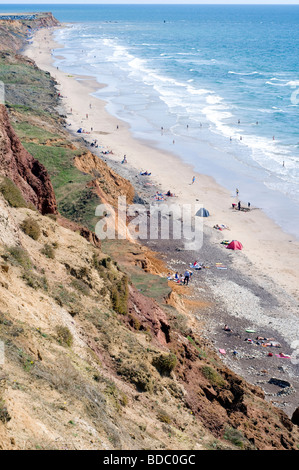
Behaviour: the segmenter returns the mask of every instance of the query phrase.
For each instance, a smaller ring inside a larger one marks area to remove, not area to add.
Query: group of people
[[[96,139],[92,141],[90,145],[92,147],[98,148],[98,143]]]
[[[160,201],[164,201],[165,199],[164,195],[160,192],[158,190],[154,196],[152,196],[156,199],[154,200]]]
[[[188,285],[190,280],[193,273],[188,270],[186,270],[184,274],[180,274],[177,272],[173,275],[170,274],[172,273],[168,273],[168,279],[176,282],[179,284]]]
[[[238,210],[240,211],[241,209],[241,201],[239,200],[237,204]],[[239,195],[239,190],[240,189],[236,188],[236,196],[238,199]],[[250,209],[251,205],[249,201],[248,204],[248,209]],[[236,204],[233,204],[233,207],[234,209]]]

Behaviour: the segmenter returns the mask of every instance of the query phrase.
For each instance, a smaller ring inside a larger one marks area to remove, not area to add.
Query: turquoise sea
[[[130,124],[133,135],[151,142],[155,146],[174,152],[198,171],[212,176],[234,194],[237,186],[243,203],[261,208],[288,232],[297,236],[299,232],[299,129],[298,122],[299,100],[299,6],[197,6],[75,5],[33,5],[1,6],[1,11],[51,11],[59,20],[72,24],[56,32],[56,40],[65,47],[54,51],[54,57],[63,56],[63,60],[55,59],[60,68],[68,72],[95,76],[99,82],[107,85],[95,94],[107,102],[107,110]]]

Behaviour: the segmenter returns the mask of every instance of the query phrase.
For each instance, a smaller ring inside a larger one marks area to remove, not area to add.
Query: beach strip
[[[231,192],[217,184],[212,177],[196,173],[193,168],[171,152],[167,152],[156,149],[150,142],[139,141],[132,136],[129,125],[109,114],[105,109],[106,103],[91,94],[105,85],[98,83],[94,77],[80,77],[66,73],[53,65],[52,49],[64,47],[53,40],[54,28],[36,32],[32,42],[23,53],[34,60],[39,68],[49,72],[58,83],[58,89],[65,112],[69,130],[75,133],[80,127],[84,132],[83,137],[90,142],[97,140],[102,149],[114,152],[108,156],[120,164],[125,154],[130,166],[136,175],[145,170],[151,172],[151,181],[164,192],[169,190],[177,196],[176,204],[201,204],[208,209],[210,216],[204,219],[204,224],[209,227],[224,224],[231,230],[223,232],[223,239],[239,240],[244,248],[238,255],[236,262],[239,269],[254,276],[268,276],[278,287],[299,300],[298,264],[299,260],[299,242],[293,237],[285,232],[261,210],[253,208],[249,211],[232,210],[232,203],[237,203],[239,198],[233,197]],[[214,230],[215,234],[212,242],[219,244],[219,230]],[[196,179],[192,185],[194,175]]]

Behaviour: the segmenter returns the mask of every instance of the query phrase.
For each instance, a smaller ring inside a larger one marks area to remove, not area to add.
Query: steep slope
[[[155,300],[141,293],[132,283],[133,275],[124,273],[116,262],[75,232],[61,226],[50,216],[44,216],[27,208],[11,208],[0,195],[0,336],[4,343],[5,361],[0,367],[1,390],[0,405],[0,434],[2,448],[27,449],[205,449],[295,449],[298,443],[298,431],[285,414],[266,402],[260,389],[249,385],[225,368],[206,342],[190,327],[192,323],[185,316],[185,328],[175,326],[182,313],[173,306],[171,311]],[[146,281],[161,283],[161,277],[149,275],[136,265],[134,258],[139,260],[143,251],[136,248],[132,260],[132,270]]]
[[[24,198],[28,203],[32,203],[42,214],[50,213],[54,214],[57,213],[57,209],[55,196],[51,181],[45,168],[40,162],[35,159],[24,149],[11,126],[7,112],[4,105],[0,105],[0,163],[1,173],[12,180],[22,192]]]
[[[5,363],[0,372],[2,387],[0,422],[1,445],[5,448],[72,448],[120,449],[178,447],[201,447],[200,438],[198,443],[193,442],[192,436],[194,432],[206,433],[195,422],[187,407],[179,412],[174,398],[168,408],[173,416],[179,415],[177,424],[173,426],[157,418],[159,407],[155,404],[158,398],[151,388],[143,393],[136,390],[135,385],[125,382],[122,377],[120,357],[135,358],[137,353],[140,358],[140,384],[157,383],[162,390],[168,382],[177,382],[171,378],[160,379],[157,370],[149,364],[142,369],[142,357],[149,358],[160,350],[155,342],[149,347],[149,333],[130,331],[120,321],[125,313],[121,308],[122,299],[125,295],[126,277],[119,271],[118,267],[77,234],[60,226],[52,219],[26,209],[11,209],[0,196],[1,214],[9,215],[9,223],[0,241],[1,258],[0,281],[1,312],[0,317],[1,338],[5,343]],[[28,216],[40,227],[39,239],[34,240],[19,228]],[[181,443],[179,423],[183,426],[191,426]],[[163,396],[170,396],[165,388]],[[174,435],[171,443],[169,433]]]

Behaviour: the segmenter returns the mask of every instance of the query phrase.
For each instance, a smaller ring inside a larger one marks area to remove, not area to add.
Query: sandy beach
[[[210,211],[210,217],[204,221],[208,226],[212,227],[216,224],[224,224],[230,227],[229,238],[241,241],[244,247],[241,257],[246,257],[262,273],[270,277],[289,293],[299,298],[298,266],[299,256],[299,242],[292,236],[284,232],[259,209],[248,212],[231,211],[232,202],[237,202],[230,192],[216,184],[213,178],[194,173],[193,169],[170,152],[161,152],[151,146],[150,142],[144,143],[132,138],[128,125],[107,113],[105,109],[105,103],[91,94],[103,86],[92,77],[79,77],[71,76],[53,66],[51,50],[62,46],[53,41],[51,29],[46,31],[42,30],[36,33],[33,43],[25,51],[26,55],[33,59],[41,69],[49,71],[59,84],[58,89],[62,96],[62,102],[67,114],[67,121],[70,125],[69,130],[74,131],[80,128],[90,133],[83,136],[89,141],[97,139],[102,148],[112,150],[115,160],[120,163],[125,153],[131,167],[136,168],[136,175],[142,170],[147,170],[151,172],[151,179],[165,190],[169,189],[179,197],[178,202],[183,204],[198,201]],[[196,176],[195,184],[191,185],[193,175]]]
[[[211,251],[210,256],[205,251],[206,243],[198,255],[198,261],[206,261],[206,255],[211,260],[216,252],[218,257],[214,262],[225,262],[235,274],[230,277],[224,277],[224,272],[218,272],[216,277],[207,276],[205,281],[211,295],[218,299],[223,313],[216,318],[211,315],[206,321],[216,347],[225,347],[229,350],[234,348],[235,339],[224,334],[221,328],[230,312],[230,321],[234,328],[244,328],[250,324],[260,328],[265,333],[275,333],[275,338],[281,340],[291,353],[291,342],[299,339],[298,323],[299,285],[298,279],[299,241],[285,232],[264,214],[262,210],[253,207],[247,212],[232,210],[232,203],[237,203],[239,199],[233,194],[235,187],[230,191],[218,185],[212,177],[196,173],[193,168],[185,163],[171,152],[173,144],[166,132],[161,138],[169,139],[169,152],[160,151],[154,148],[151,142],[143,142],[133,138],[128,125],[109,114],[105,108],[106,103],[91,95],[102,86],[92,77],[79,77],[65,73],[53,65],[52,49],[64,47],[53,40],[53,29],[37,31],[32,42],[23,53],[33,59],[40,68],[49,72],[58,82],[57,88],[61,96],[62,111],[67,117],[68,130],[75,134],[80,127],[86,132],[82,135],[88,143],[97,139],[100,149],[89,148],[96,154],[106,150],[113,151],[107,158],[121,174],[129,173],[132,177],[145,170],[151,172],[150,183],[164,191],[169,190],[177,196],[175,202],[181,204],[200,203],[210,211],[210,217],[204,219],[205,235]],[[244,352],[244,362],[235,362],[232,367],[257,384],[256,370],[263,368],[264,357],[257,355],[254,380],[248,364],[248,358]],[[225,239],[238,240],[243,244],[243,250],[234,252],[226,249],[220,242]],[[179,269],[177,262],[183,262],[187,255],[182,255],[168,265],[173,270]],[[217,224],[225,224],[230,230],[219,231],[212,228]],[[194,290],[202,295],[200,281],[195,279]],[[295,366],[290,372],[294,380],[297,380]],[[280,364],[274,357],[274,372]],[[127,159],[127,165],[120,164],[125,154]],[[231,360],[227,356],[223,358],[231,365]],[[298,400],[293,394],[293,401]],[[191,184],[194,175],[195,183]]]

